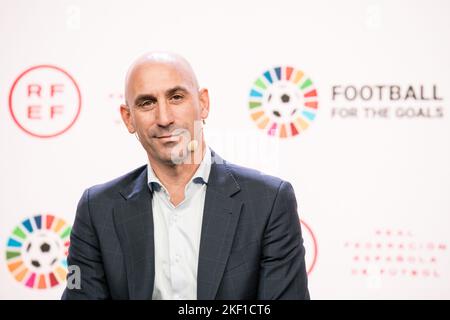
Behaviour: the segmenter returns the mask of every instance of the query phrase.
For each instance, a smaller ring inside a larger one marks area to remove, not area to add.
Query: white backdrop
[[[211,112],[205,128],[208,144],[229,161],[256,168],[289,180],[296,191],[306,244],[311,298],[318,299],[412,299],[450,298],[450,116],[450,3],[446,1],[297,1],[282,0],[222,1],[195,0],[187,1],[46,1],[0,0],[0,144],[2,153],[0,159],[0,299],[58,299],[64,287],[60,280],[66,241],[64,233],[73,222],[77,202],[85,188],[121,175],[146,162],[146,155],[134,137],[128,134],[119,117],[125,72],[134,58],[149,50],[168,50],[182,54],[191,62],[202,86],[210,88]],[[249,109],[250,93],[255,81],[268,69],[275,78],[275,67],[301,69],[316,88],[318,105],[315,119],[300,134],[286,138],[272,137],[256,126]],[[50,252],[42,253],[42,236],[50,246]],[[49,259],[49,253],[60,258],[55,265]],[[21,222],[40,215],[28,225]],[[362,90],[362,96],[354,97],[355,89]],[[56,281],[48,276],[52,271]]]

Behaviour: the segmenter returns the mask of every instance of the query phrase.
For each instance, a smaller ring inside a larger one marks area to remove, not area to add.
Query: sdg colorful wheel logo
[[[48,214],[46,215],[38,215],[25,220],[14,229],[7,242],[6,257],[7,265],[10,272],[17,281],[23,283],[26,287],[34,289],[44,289],[53,287],[65,282],[67,273],[67,258],[71,228],[64,220]]]
[[[315,119],[318,106],[317,92],[310,78],[305,75],[303,71],[294,68],[289,66],[284,67],[278,67],[265,71],[254,83],[250,91],[249,106],[251,117],[258,127],[269,135],[281,138],[285,138],[297,135],[308,128],[311,122]]]

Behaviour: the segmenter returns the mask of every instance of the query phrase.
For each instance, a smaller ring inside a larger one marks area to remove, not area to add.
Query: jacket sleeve
[[[99,243],[91,218],[89,208],[89,188],[83,194],[78,204],[75,220],[71,233],[68,261],[69,272],[67,278],[67,285],[62,297],[63,300],[80,299],[106,299],[110,297],[105,277]]]
[[[305,250],[304,248],[299,217],[297,211],[297,204],[294,191],[290,183],[283,181],[280,185],[265,230],[263,238],[261,262],[258,291],[258,299],[266,300],[275,299],[309,299],[309,293],[307,285],[307,276],[305,264]]]

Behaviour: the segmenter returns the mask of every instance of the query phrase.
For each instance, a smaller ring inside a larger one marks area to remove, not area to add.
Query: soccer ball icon
[[[263,101],[268,115],[276,122],[288,122],[292,120],[295,115],[300,109],[302,105],[302,97],[301,93],[292,83],[280,81],[274,84],[266,90]]]
[[[24,259],[30,268],[41,273],[49,272],[57,266],[60,259],[64,257],[62,254],[63,252],[62,244],[58,236],[50,232],[44,232],[37,234],[31,238],[29,242],[24,245],[23,251]]]

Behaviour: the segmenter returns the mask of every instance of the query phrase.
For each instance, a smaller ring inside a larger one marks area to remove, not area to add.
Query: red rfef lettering
[[[27,107],[27,115],[28,119],[41,119],[41,106],[39,105],[31,105]]]
[[[50,118],[53,119],[55,115],[60,114],[64,113],[63,112],[64,106],[60,105],[54,105],[50,107]]]
[[[41,92],[42,88],[41,85],[35,84],[29,84],[27,87],[28,91],[27,96],[29,97],[33,94],[38,95],[36,96],[41,97]]]
[[[50,88],[50,96],[53,97],[54,97],[55,93],[62,93],[64,88],[64,85],[62,84],[52,84]]]

